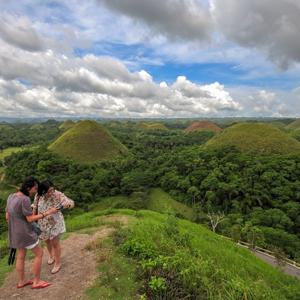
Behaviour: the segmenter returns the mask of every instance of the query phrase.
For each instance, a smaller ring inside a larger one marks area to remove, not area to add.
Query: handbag
[[[31,225],[32,223],[33,230],[37,235],[38,237],[42,232],[42,231],[38,223],[36,222],[32,222]]]
[[[41,236],[39,235],[43,232],[42,231],[38,223],[39,222],[34,221],[36,222],[33,222],[31,223],[33,228],[33,231],[38,235],[36,236]],[[36,208],[35,215],[39,214],[38,213],[38,208],[39,200],[39,196],[37,199]]]

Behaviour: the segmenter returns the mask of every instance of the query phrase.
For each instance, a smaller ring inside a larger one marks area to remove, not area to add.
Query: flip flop
[[[33,281],[31,280],[29,280],[24,283],[25,284],[19,285],[18,283],[17,288],[22,288],[26,286],[34,284],[33,283]]]
[[[58,266],[54,266],[52,270],[51,269],[51,274],[55,274],[59,272],[61,268],[61,264],[60,266],[56,267]]]
[[[30,287],[33,289],[40,289],[45,288],[51,285],[51,284],[47,282],[44,282],[38,285]]]
[[[50,265],[54,263],[55,259],[50,257],[49,257],[47,261],[47,264]]]

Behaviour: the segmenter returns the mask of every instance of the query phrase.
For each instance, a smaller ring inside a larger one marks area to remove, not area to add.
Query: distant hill
[[[279,129],[269,124],[261,123],[239,123],[225,129],[224,131],[207,142],[204,146],[211,148],[220,148],[226,146],[236,146],[240,151],[248,153],[268,153],[281,154],[300,153],[300,142]]]
[[[39,124],[33,124],[30,128],[30,129],[35,130],[42,130],[44,127],[44,125],[37,123]]]
[[[11,126],[6,124],[0,124],[0,130],[6,130],[4,131],[9,130],[13,130],[15,129]]]
[[[49,149],[63,156],[71,158],[81,163],[93,163],[102,160],[111,159],[117,156],[127,153],[127,148],[116,139],[105,129],[101,125],[94,121],[81,121],[68,130],[49,146]]]
[[[287,126],[288,129],[296,130],[300,130],[300,119],[298,119],[288,125]]]
[[[149,201],[147,205],[147,209],[155,211],[162,213],[173,213],[174,215],[182,217],[189,220],[193,220],[193,208],[189,207],[184,204],[173,199],[170,195],[159,188],[154,188],[150,190],[149,199]]]
[[[219,132],[223,130],[215,124],[211,122],[207,121],[195,121],[184,130],[185,132],[190,133],[188,132],[201,131],[208,131]]]
[[[138,126],[138,128],[142,129],[155,130],[168,130],[168,129],[164,124],[160,123],[139,123]]]
[[[71,120],[67,120],[63,122],[59,127],[59,129],[65,131],[71,128],[75,125],[75,122]]]

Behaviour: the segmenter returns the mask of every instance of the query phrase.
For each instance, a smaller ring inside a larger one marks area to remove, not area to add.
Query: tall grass
[[[152,299],[258,299],[300,299],[300,281],[284,274],[279,270],[268,265],[254,256],[247,250],[239,247],[230,241],[224,239],[199,225],[183,220],[179,220],[173,217],[168,217],[147,211],[140,211],[140,221],[129,231],[124,232],[125,241],[121,246],[124,252],[135,258],[141,267],[140,277],[144,280],[145,293]]]

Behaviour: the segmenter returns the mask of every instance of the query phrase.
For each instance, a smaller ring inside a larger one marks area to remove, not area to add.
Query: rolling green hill
[[[240,151],[248,153],[257,153],[268,154],[272,153],[277,154],[281,154],[300,153],[300,143],[296,140],[272,125],[261,123],[239,123],[227,128],[221,133],[217,135],[207,142],[204,146],[214,149],[217,148],[221,148],[225,146],[236,146]]]
[[[193,209],[173,199],[169,194],[165,192],[160,188],[153,188],[149,190],[149,195],[142,200],[143,208],[155,211],[161,213],[165,213],[174,215],[179,216],[188,220],[193,220]],[[106,197],[90,205],[89,209],[93,211],[98,210],[113,209],[120,208],[139,209],[138,204],[134,196],[129,196],[117,195],[119,196]]]
[[[170,213],[175,214],[175,215],[184,217],[185,219],[192,220],[193,218],[193,209],[173,199],[170,195],[159,188],[155,188],[150,190],[149,199],[147,206],[147,209],[155,211],[162,213]]]
[[[287,128],[289,129],[296,130],[300,130],[300,119],[298,119],[288,125]]]
[[[87,292],[89,299],[99,299],[99,294],[105,299],[194,299],[227,300],[253,299],[257,300],[270,299],[274,300],[299,299],[300,295],[300,281],[282,273],[279,269],[270,266],[255,256],[249,251],[199,225],[170,216],[151,211],[110,210],[106,211],[95,211],[68,218],[66,223],[69,230],[75,231],[87,229],[95,232],[98,226],[113,226],[116,230],[110,242],[102,242],[92,247],[99,258],[99,278]],[[122,220],[126,216],[130,216],[130,222],[122,229],[118,220]],[[108,214],[115,214],[114,218],[104,216]],[[110,223],[106,223],[108,219]]]
[[[196,121],[189,125],[184,131],[188,133],[190,132],[199,131],[208,131],[219,132],[223,130],[215,124],[211,122],[207,121]]]
[[[75,125],[75,124],[76,123],[71,120],[67,120],[63,122],[59,127],[60,130],[65,131],[71,128]]]
[[[127,153],[127,148],[116,139],[105,129],[101,125],[94,121],[81,121],[68,130],[49,146],[49,150],[53,151],[65,157],[71,158],[81,163],[91,163],[103,160],[116,158],[114,157]]]
[[[0,160],[4,159],[5,157],[9,156],[13,153],[15,153],[21,151],[25,149],[24,147],[11,147],[1,150],[0,151]]]
[[[164,124],[160,123],[139,123],[138,126],[138,128],[142,129],[153,130],[168,130],[168,129]]]

